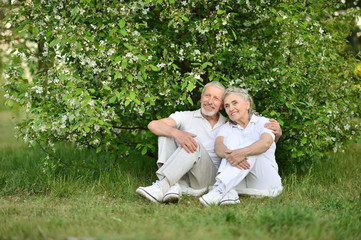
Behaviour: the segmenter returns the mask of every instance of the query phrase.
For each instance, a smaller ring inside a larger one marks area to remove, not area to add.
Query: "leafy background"
[[[24,117],[17,126],[18,136],[30,145],[39,145],[48,153],[47,164],[57,164],[59,156],[55,151],[54,143],[68,142],[79,148],[90,147],[98,152],[107,151],[113,153],[117,159],[135,150],[154,156],[156,149],[156,137],[145,129],[149,121],[167,116],[174,111],[198,108],[201,88],[209,81],[217,80],[228,86],[233,85],[248,89],[255,101],[257,111],[266,117],[275,118],[282,124],[283,136],[278,144],[277,159],[281,165],[295,165],[305,168],[309,162],[321,160],[331,151],[338,151],[351,140],[359,136],[360,96],[360,80],[354,72],[359,56],[357,52],[349,51],[350,34],[360,13],[357,1],[270,1],[264,0],[252,1],[240,0],[202,1],[198,0],[170,1],[103,1],[91,0],[75,1],[30,0],[11,2],[5,27],[12,33],[11,50],[3,71],[6,105],[11,106],[16,104],[24,110]]]

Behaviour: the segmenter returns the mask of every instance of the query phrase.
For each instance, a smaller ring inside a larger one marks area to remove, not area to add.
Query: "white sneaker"
[[[199,200],[203,205],[207,206],[214,205],[218,205],[222,199],[224,195],[221,191],[216,188],[215,188],[211,190],[211,191],[199,198]]]
[[[171,187],[164,196],[162,200],[164,204],[165,203],[174,202],[174,203],[178,202],[181,198],[181,189],[178,183],[177,183]]]
[[[136,193],[145,198],[155,203],[162,202],[163,196],[165,194],[163,194],[161,186],[157,180],[154,184],[146,187],[143,187],[141,186],[136,189]]]
[[[225,194],[223,198],[221,199],[220,204],[221,205],[235,204],[240,203],[239,197],[237,192],[233,189],[231,190]]]

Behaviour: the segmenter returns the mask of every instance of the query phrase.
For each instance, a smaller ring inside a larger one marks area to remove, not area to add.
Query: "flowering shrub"
[[[17,34],[28,38],[37,43],[35,48],[18,48],[13,52],[14,60],[7,68],[5,73],[8,102],[15,101],[24,106],[27,114],[23,122],[18,125],[19,136],[31,145],[38,143],[45,149],[52,149],[55,142],[62,141],[74,143],[80,147],[91,147],[99,151],[111,151],[123,153],[139,149],[143,154],[155,151],[156,137],[145,129],[151,119],[166,117],[176,110],[197,109],[201,86],[210,81],[219,80],[227,86],[232,85],[247,88],[254,97],[257,110],[265,116],[275,118],[282,124],[283,136],[278,145],[278,160],[300,162],[320,159],[330,150],[337,150],[349,140],[358,136],[360,129],[357,120],[359,116],[360,90],[355,87],[355,58],[344,51],[351,20],[360,12],[356,9],[343,10],[344,4],[340,1],[322,0],[318,1],[224,0],[217,1],[203,0],[140,0],[136,1],[68,0],[20,0],[20,7],[14,8],[10,23],[17,28]],[[24,79],[20,58],[25,59],[32,72],[32,80]]]

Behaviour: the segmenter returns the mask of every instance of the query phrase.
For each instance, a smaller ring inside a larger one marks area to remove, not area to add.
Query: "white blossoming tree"
[[[278,160],[285,162],[304,162],[321,159],[330,151],[338,149],[349,140],[359,135],[360,128],[357,122],[360,112],[360,91],[355,86],[356,77],[353,72],[356,65],[356,58],[344,50],[351,23],[360,11],[355,8],[346,8],[342,1],[322,0],[318,1],[228,0],[211,1],[207,0],[140,0],[136,1],[120,0],[27,0],[18,2],[20,7],[15,8],[9,21],[17,30],[16,34],[26,37],[36,44],[36,48],[28,47],[17,48],[13,53],[13,62],[6,67],[5,75],[8,104],[15,101],[26,108],[26,118],[18,125],[19,135],[31,145],[38,144],[45,149],[52,149],[55,142],[64,141],[94,148],[97,152],[106,151],[121,153],[128,151],[155,152],[157,138],[146,129],[147,123],[153,119],[165,117],[176,110],[194,109],[198,107],[201,86],[210,81],[219,80],[227,86],[233,85],[245,88],[254,96],[257,111],[267,117],[275,118],[282,124],[283,135],[278,145]],[[25,79],[19,59],[23,59],[31,70],[32,80]]]

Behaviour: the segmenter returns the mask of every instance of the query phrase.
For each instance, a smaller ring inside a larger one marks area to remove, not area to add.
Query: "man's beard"
[[[216,108],[213,106],[207,103],[202,103],[201,111],[203,115],[211,117],[215,115],[217,112]],[[208,106],[214,109],[214,110],[210,112],[205,110],[203,107],[205,106]]]

